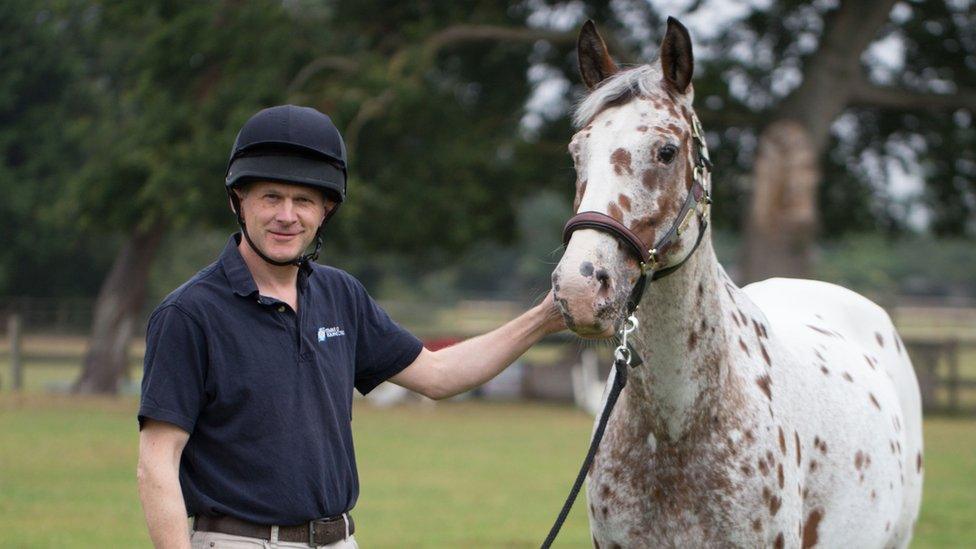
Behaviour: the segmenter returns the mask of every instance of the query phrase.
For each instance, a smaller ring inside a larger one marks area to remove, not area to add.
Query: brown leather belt
[[[278,541],[307,543],[311,547],[336,543],[353,534],[355,529],[353,520],[349,513],[335,517],[315,520],[305,524],[290,526],[278,526]],[[257,524],[227,516],[218,517],[204,516],[195,516],[194,521],[194,530],[222,533],[233,535],[271,540],[272,536],[272,526]]]

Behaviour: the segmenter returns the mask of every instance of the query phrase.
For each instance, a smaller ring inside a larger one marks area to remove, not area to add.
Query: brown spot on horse
[[[621,208],[625,211],[630,212],[632,206],[630,198],[624,194],[619,194],[617,202],[618,202]]]
[[[574,200],[573,210],[578,213],[581,202],[586,190],[587,184],[587,180],[583,179],[577,181],[577,191]]]
[[[794,431],[795,439],[796,454],[797,466],[800,466],[801,462],[801,452],[800,439],[797,431]]]
[[[757,338],[760,339],[762,338],[762,332],[760,328],[759,323],[754,319],[752,319],[752,322]]]
[[[817,332],[831,337],[835,336],[834,332],[831,331],[823,328],[808,324],[807,326]]]
[[[784,547],[784,536],[782,532],[780,532],[777,536],[774,541],[774,549],[783,549]]]
[[[770,401],[772,400],[771,389],[772,380],[769,375],[764,375],[757,378],[756,381],[757,384]]]
[[[884,347],[884,341],[883,337],[880,333],[876,332],[875,333],[875,337],[880,347]]]
[[[869,399],[874,406],[879,410],[881,410],[880,404],[876,398],[873,394],[869,392],[868,395],[869,395]]]
[[[842,375],[842,376],[845,380],[849,382],[853,382],[853,378],[852,377],[848,372],[844,372]]]
[[[781,451],[783,455],[786,455],[787,451],[784,432],[780,425],[778,428],[778,438]]]
[[[623,214],[619,206],[615,203],[611,203],[607,206],[608,214],[609,216],[619,222],[623,222]]]
[[[917,455],[916,464],[917,472],[921,472],[923,463],[923,460],[921,452],[918,452]]]
[[[814,509],[809,514],[803,527],[802,540],[802,548],[806,549],[814,547],[818,541],[818,530],[819,524],[823,517],[823,511],[820,509]]]
[[[610,161],[614,168],[614,172],[618,175],[632,175],[633,171],[631,165],[631,156],[630,152],[623,148],[618,148],[611,154]]]

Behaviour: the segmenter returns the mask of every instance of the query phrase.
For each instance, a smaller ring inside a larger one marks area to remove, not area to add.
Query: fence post
[[[22,373],[21,338],[22,338],[21,327],[21,318],[19,314],[15,313],[8,318],[8,330],[7,330],[9,341],[12,387],[13,390],[18,391],[22,389],[23,382]]]
[[[948,406],[950,413],[958,413],[960,408],[959,402],[960,378],[958,351],[958,341],[954,340],[947,344],[946,352],[948,365],[948,378],[947,382],[948,396],[949,401]]]

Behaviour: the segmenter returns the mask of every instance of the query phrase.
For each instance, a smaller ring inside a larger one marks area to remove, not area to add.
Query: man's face
[[[265,255],[277,261],[289,261],[300,255],[313,242],[317,230],[328,212],[335,208],[336,202],[325,197],[319,190],[305,186],[274,182],[254,182],[238,191],[249,236]]]

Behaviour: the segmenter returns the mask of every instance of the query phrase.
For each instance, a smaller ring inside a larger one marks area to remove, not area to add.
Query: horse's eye
[[[669,164],[674,158],[677,152],[677,147],[670,144],[668,144],[661,147],[658,152],[658,159],[661,163],[665,164]]]

